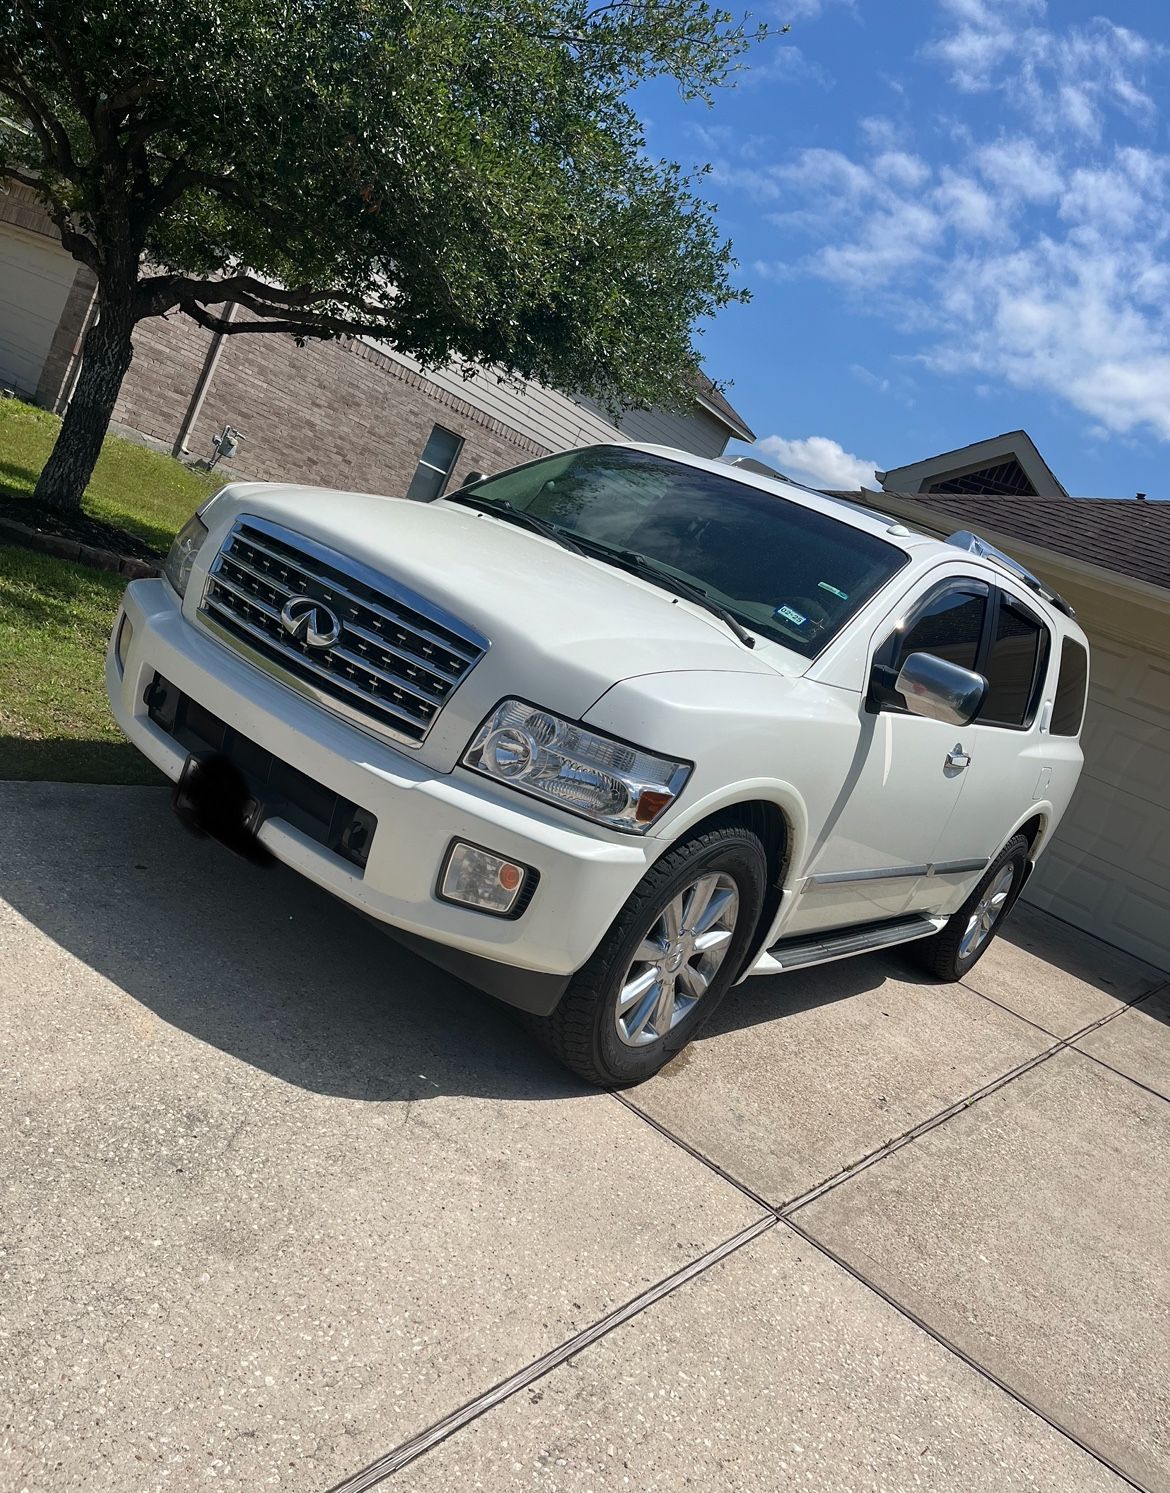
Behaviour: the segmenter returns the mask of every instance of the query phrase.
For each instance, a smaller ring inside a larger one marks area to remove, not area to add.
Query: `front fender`
[[[743,805],[762,802],[773,805],[779,810],[785,822],[786,838],[783,889],[787,890],[797,881],[807,853],[809,834],[808,812],[803,797],[792,784],[772,778],[756,777],[730,783],[688,803],[655,832],[655,838],[673,845],[682,840],[698,825],[723,811]]]

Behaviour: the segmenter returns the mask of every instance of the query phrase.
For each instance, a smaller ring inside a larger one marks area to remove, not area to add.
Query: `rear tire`
[[[767,885],[767,859],[759,837],[738,825],[711,829],[671,849],[647,872],[586,965],[576,974],[553,1014],[530,1023],[539,1041],[567,1068],[587,1082],[603,1088],[623,1087],[651,1077],[685,1046],[716,1009],[741,968],[757,926]]]
[[[978,961],[989,947],[1022,887],[1030,844],[1026,837],[1017,834],[999,853],[967,900],[938,934],[909,946],[915,958],[940,980],[951,982],[960,980]]]

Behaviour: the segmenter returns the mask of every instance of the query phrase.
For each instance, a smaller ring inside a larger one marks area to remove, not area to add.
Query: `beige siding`
[[[729,438],[727,427],[696,403],[689,413],[684,414],[658,409],[629,411],[620,418],[621,429],[628,439],[642,443],[666,445],[708,458],[717,458],[723,454]]]
[[[585,408],[563,395],[534,383],[524,385],[501,383],[495,375],[479,369],[465,380],[458,367],[423,370],[418,362],[384,344],[370,341],[371,345],[388,357],[417,373],[422,373],[429,381],[549,450],[554,451],[600,442],[610,442],[630,439],[598,412]]]

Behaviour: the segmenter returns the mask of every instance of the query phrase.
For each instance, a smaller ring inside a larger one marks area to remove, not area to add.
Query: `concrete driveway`
[[[538,1052],[507,1013],[402,950],[290,872],[258,872],[180,830],[160,790],[0,783],[0,1488],[32,1492],[149,1493],[159,1489],[436,1490],[861,1490],[1170,1489],[1170,987],[1165,976],[1025,907],[965,985],[937,987],[893,954],[742,986],[701,1041],[655,1081],[620,1098],[584,1090]]]

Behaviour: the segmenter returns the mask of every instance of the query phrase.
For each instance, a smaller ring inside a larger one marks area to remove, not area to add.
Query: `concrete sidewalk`
[[[620,1098],[584,1090],[535,1049],[507,1013],[424,963],[290,872],[258,872],[180,830],[160,790],[0,783],[0,1109],[8,1139],[0,1154],[0,1487],[27,1490],[286,1489],[647,1489],[1170,1489],[1170,1216],[1164,1159],[1170,1151],[1170,1013],[1165,976],[1026,908],[963,986],[937,987],[892,955],[746,984],[724,1004],[711,1030],[658,1079]]]

